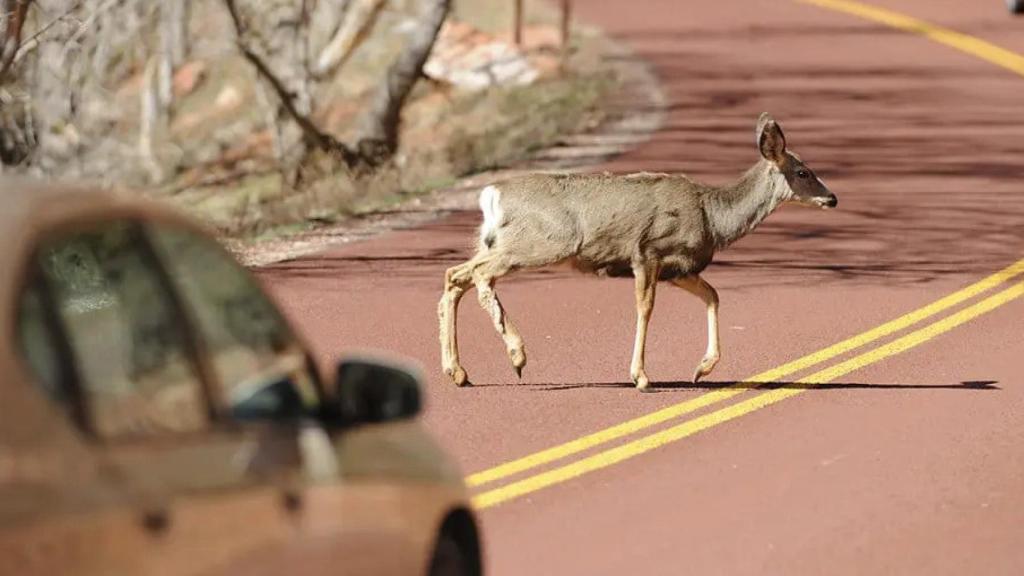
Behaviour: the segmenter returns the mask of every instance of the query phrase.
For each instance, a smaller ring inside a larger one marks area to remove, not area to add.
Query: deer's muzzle
[[[818,197],[813,199],[814,203],[820,207],[824,209],[829,209],[837,207],[838,203],[838,198],[833,194],[828,195],[830,196],[824,197]]]

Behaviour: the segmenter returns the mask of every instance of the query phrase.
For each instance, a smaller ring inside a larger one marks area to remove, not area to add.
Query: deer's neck
[[[786,187],[784,177],[772,164],[762,160],[743,175],[736,183],[715,189],[705,196],[704,209],[717,248],[724,248],[750,232],[785,200]]]

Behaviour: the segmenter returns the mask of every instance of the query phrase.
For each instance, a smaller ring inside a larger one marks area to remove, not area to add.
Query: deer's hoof
[[[650,383],[648,378],[645,373],[642,372],[632,377],[637,389],[642,392],[650,391]]]
[[[450,377],[456,386],[461,387],[468,386],[469,384],[468,376],[465,370],[460,367],[450,370],[446,370],[446,372]]]
[[[692,381],[694,384],[698,383],[701,378],[707,374],[704,370],[702,366],[698,366],[695,371],[692,377]]]
[[[523,368],[525,367],[527,361],[524,348],[520,347],[509,350],[509,356],[514,370],[518,378],[521,378]]]
[[[698,383],[701,378],[711,373],[718,361],[718,358],[714,357],[710,358],[704,358],[695,370],[692,381],[694,384]]]

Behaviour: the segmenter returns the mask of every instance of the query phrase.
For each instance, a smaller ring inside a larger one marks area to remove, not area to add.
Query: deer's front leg
[[[701,378],[711,373],[720,358],[719,326],[718,320],[719,298],[716,290],[698,275],[694,275],[674,280],[675,284],[700,298],[706,305],[707,311],[708,340],[706,353],[694,373],[692,382],[696,383]]]
[[[659,268],[657,263],[642,263],[634,264],[633,269],[635,280],[635,293],[637,308],[637,323],[634,348],[630,371],[631,377],[637,388],[643,392],[649,389],[649,380],[644,369],[644,355],[647,330],[655,299],[655,289],[659,273]]]

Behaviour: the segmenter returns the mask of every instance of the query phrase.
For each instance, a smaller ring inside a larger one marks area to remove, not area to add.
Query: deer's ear
[[[784,135],[778,123],[767,113],[763,113],[760,118],[758,124],[758,144],[761,155],[768,160],[778,164],[782,163],[786,147],[786,143]]]

